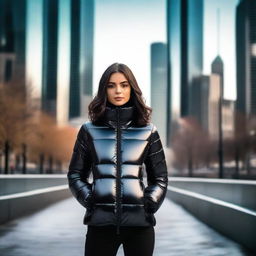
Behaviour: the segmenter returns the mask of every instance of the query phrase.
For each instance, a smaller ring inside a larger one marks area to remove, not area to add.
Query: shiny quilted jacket
[[[159,135],[155,125],[151,123],[142,127],[135,126],[133,122],[134,106],[122,107],[124,106],[117,106],[113,107],[106,107],[104,118],[101,123],[96,125],[89,121],[85,122],[81,127],[78,133],[69,167],[68,175],[69,187],[74,196],[86,209],[83,223],[89,225],[103,226],[106,225],[116,225],[118,234],[120,226],[156,226],[156,221],[154,215],[161,205],[166,195],[168,179],[166,162],[164,153]],[[144,171],[147,177],[147,187],[143,182],[143,175]],[[93,183],[89,183],[89,177],[92,172]]]

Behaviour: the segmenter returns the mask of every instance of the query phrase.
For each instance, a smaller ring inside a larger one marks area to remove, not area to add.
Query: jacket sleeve
[[[83,124],[78,133],[77,138],[73,150],[73,152],[69,166],[69,170],[67,176],[70,189],[73,195],[78,201],[80,204],[86,208],[90,208],[91,206],[92,184],[89,183],[89,177],[91,170],[92,161],[91,154],[88,144],[88,133],[86,129]]]
[[[144,197],[145,211],[151,213],[155,213],[160,207],[166,195],[168,182],[168,175],[166,162],[164,153],[161,141],[159,134],[155,125],[154,125],[150,136],[149,143],[149,149],[144,162],[146,167],[147,179],[148,186],[144,189]]]

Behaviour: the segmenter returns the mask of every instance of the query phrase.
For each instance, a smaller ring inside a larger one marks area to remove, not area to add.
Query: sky
[[[42,69],[42,12],[39,10],[42,10],[42,0],[28,0],[27,11],[27,29],[26,52],[26,59],[27,81],[32,84],[34,89],[32,93],[33,97],[38,98],[41,94],[40,89],[41,91]]]
[[[166,0],[95,0],[94,68],[93,81],[93,95],[97,92],[99,81],[102,74],[108,66],[115,62],[119,62],[124,63],[130,67],[134,74],[142,91],[147,104],[150,105],[150,44],[154,42],[166,42]],[[235,54],[235,7],[239,0],[204,0],[205,13],[204,18],[204,25],[203,74],[210,74],[210,67],[212,60],[217,56],[217,8],[220,8],[220,30],[219,32],[220,44],[219,52],[224,62],[224,97],[228,99],[236,99]],[[28,30],[27,41],[27,60],[28,80],[32,81],[36,89],[36,94],[40,95],[42,68],[41,64],[42,56],[42,13],[40,12],[43,0],[28,0],[28,21],[27,26]]]
[[[124,63],[132,70],[141,89],[147,105],[150,105],[150,44],[157,41],[166,42],[165,23],[166,19],[165,14],[165,0],[117,0],[96,0],[95,17],[95,38],[94,55],[95,59],[94,66],[94,93],[96,93],[101,76],[107,67],[116,62]]]
[[[132,0],[128,1],[124,0],[96,0],[95,40],[94,85],[94,93],[96,93],[101,75],[108,66],[115,62],[122,62],[128,65],[132,70],[142,91],[147,103],[150,104],[150,44],[153,42],[166,42],[166,0],[142,0],[138,1]],[[236,79],[235,74],[236,70],[235,63],[235,8],[239,0],[204,0],[204,9],[205,13],[203,23],[204,44],[203,53],[203,74],[210,75],[211,63],[217,55],[219,53],[222,58],[224,63],[224,97],[228,99],[236,99]],[[217,9],[219,9],[219,33],[217,33]],[[219,36],[219,52],[217,48],[217,42]]]
[[[219,37],[219,55],[221,56],[224,63],[224,98],[235,100],[236,98],[236,69],[235,46],[235,10],[237,3],[238,5],[239,0],[205,0],[204,30],[204,58],[203,60],[204,66],[203,70],[204,74],[210,74],[211,64],[212,60],[217,56],[218,52],[217,42]],[[217,9],[219,9],[219,33],[217,33],[218,29],[217,16]]]

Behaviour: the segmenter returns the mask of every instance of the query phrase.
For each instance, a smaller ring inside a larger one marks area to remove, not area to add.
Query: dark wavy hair
[[[134,123],[138,126],[144,126],[149,123],[151,118],[152,108],[146,106],[142,93],[134,76],[132,72],[128,66],[124,64],[120,63],[114,63],[108,67],[103,74],[100,80],[97,94],[90,103],[88,107],[89,113],[89,119],[93,122],[91,123],[96,123],[101,120],[104,114],[107,102],[107,94],[106,90],[110,77],[113,73],[119,72],[123,74],[126,78],[131,86],[131,93],[130,100],[135,107]]]

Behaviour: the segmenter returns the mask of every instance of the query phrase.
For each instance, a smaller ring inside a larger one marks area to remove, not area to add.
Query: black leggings
[[[120,226],[120,234],[116,234],[116,226],[104,226],[106,227],[92,226],[88,225],[85,243],[85,256],[115,256],[117,252],[120,245],[123,244],[123,247],[125,256],[152,256],[154,248],[155,240],[155,232],[153,226],[145,227],[126,227]]]

